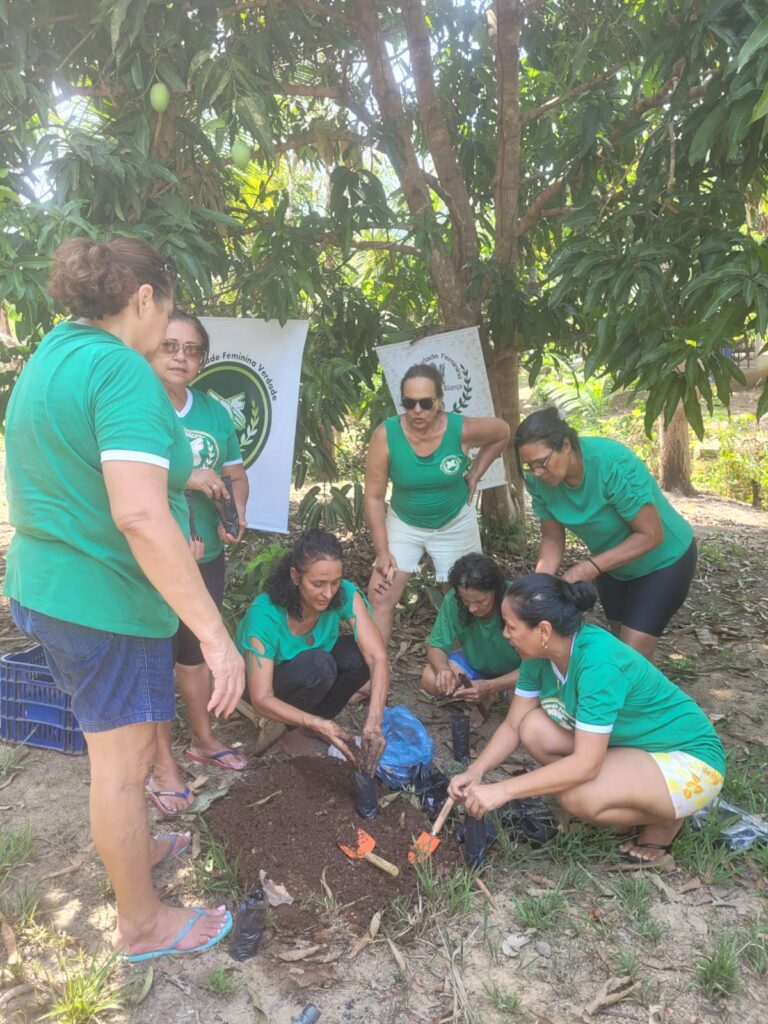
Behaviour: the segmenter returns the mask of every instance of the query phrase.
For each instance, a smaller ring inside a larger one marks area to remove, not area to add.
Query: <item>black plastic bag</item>
[[[501,824],[517,837],[524,839],[534,846],[541,846],[554,839],[558,831],[557,825],[546,802],[541,797],[531,797],[510,801],[496,812]]]
[[[413,784],[415,793],[419,797],[422,809],[430,822],[434,822],[448,795],[449,778],[433,764],[431,765],[419,765],[414,774]]]
[[[236,913],[229,946],[229,951],[232,958],[238,961],[243,961],[255,955],[263,935],[266,921],[266,900],[262,889],[258,889],[247,894],[238,907]]]
[[[365,819],[370,820],[376,818],[378,812],[377,801],[377,788],[375,780],[367,773],[355,771],[354,775],[356,790],[356,809],[358,814]]]
[[[467,765],[470,759],[470,722],[469,715],[463,711],[457,711],[452,714],[451,721],[452,747],[454,760],[460,764]]]

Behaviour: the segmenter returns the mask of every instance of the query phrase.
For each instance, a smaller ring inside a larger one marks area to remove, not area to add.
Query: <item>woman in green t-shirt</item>
[[[375,621],[386,643],[390,636],[394,611],[411,574],[417,570],[423,554],[430,554],[438,582],[446,582],[450,568],[461,555],[482,549],[473,499],[478,483],[486,470],[509,444],[509,427],[502,419],[466,417],[444,410],[443,379],[437,367],[427,363],[410,367],[399,385],[404,414],[389,418],[374,431],[368,451],[365,486],[365,514],[375,550],[375,560],[368,591]],[[388,512],[385,499],[389,480],[393,485]],[[472,464],[465,453],[476,446],[479,450]]]
[[[623,641],[651,659],[665,627],[686,598],[696,566],[696,545],[691,527],[667,500],[645,465],[627,446],[608,438],[580,437],[553,407],[526,416],[516,431],[514,443],[518,464],[532,498],[533,511],[542,526],[536,572],[557,573],[564,555],[566,527],[590,549],[588,557],[565,570],[565,581],[594,580],[610,627]]]
[[[237,629],[237,643],[245,654],[248,690],[253,707],[266,718],[293,729],[281,742],[289,754],[317,753],[310,736],[318,736],[339,749],[354,763],[352,737],[332,720],[361,688],[370,681],[372,697],[363,729],[360,757],[361,768],[372,775],[385,747],[381,726],[389,685],[387,657],[381,635],[372,620],[365,598],[353,584],[343,578],[342,548],[335,536],[323,530],[310,530],[303,534],[269,577],[264,592],[254,600]],[[339,636],[342,622],[351,627],[354,636]],[[273,742],[285,730],[268,730]]]
[[[582,624],[582,612],[593,606],[597,596],[594,586],[587,581],[567,582],[550,574],[535,573],[511,583],[502,606],[506,638],[523,660],[510,712],[473,765],[451,781],[450,795],[465,804],[467,812],[478,818],[512,800],[552,794],[569,813],[598,825],[640,831],[620,848],[630,859],[651,863],[667,853],[685,818],[711,802],[723,786],[725,754],[713,726],[699,706],[644,657],[600,627]],[[542,767],[503,782],[483,784],[483,775],[501,765],[521,744]]]
[[[191,543],[204,582],[218,609],[223,603],[225,570],[224,547],[239,541],[246,526],[246,508],[249,486],[235,429],[227,409],[203,391],[189,387],[206,362],[211,347],[208,332],[197,317],[177,308],[172,311],[165,338],[151,361],[189,441],[193,458],[193,471],[186,485],[190,506],[190,528],[194,533]],[[191,740],[185,756],[188,760],[224,770],[242,771],[248,763],[240,752],[224,746],[213,734],[208,706],[211,690],[211,676],[196,635],[182,621],[174,639],[175,679],[187,709]],[[172,751],[171,722],[158,725],[158,752],[146,789],[161,814],[170,818],[190,806],[194,797],[184,781]],[[214,502],[227,494],[222,477],[229,477],[239,518],[239,527],[235,534],[228,534],[221,522]]]
[[[174,265],[144,242],[134,238],[78,239],[66,241],[54,255],[49,291],[57,306],[71,310],[75,320],[59,320],[21,372],[9,403],[6,431],[6,474],[11,522],[16,531],[8,553],[5,587],[17,625],[41,644],[56,686],[70,696],[72,709],[86,737],[90,762],[90,810],[93,839],[117,896],[117,923],[112,943],[133,961],[205,950],[223,938],[233,925],[226,909],[180,908],[161,902],[153,886],[150,868],[190,849],[190,833],[149,834],[143,786],[154,756],[158,724],[175,718],[172,639],[181,616],[199,638],[214,679],[210,710],[225,717],[233,712],[244,686],[244,665],[202,580],[188,545],[188,515],[183,489],[193,466],[189,443],[148,360],[163,340],[173,304]]]
[[[497,693],[513,688],[517,680],[520,658],[504,637],[501,604],[507,585],[500,569],[490,558],[478,553],[462,556],[452,567],[448,579],[452,589],[446,594],[427,642],[427,664],[422,673],[422,684],[427,692],[440,696],[456,695],[467,701],[489,704]],[[472,684],[462,686],[461,675],[465,676]]]

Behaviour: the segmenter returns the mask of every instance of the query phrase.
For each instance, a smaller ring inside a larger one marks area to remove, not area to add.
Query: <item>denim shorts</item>
[[[167,721],[175,719],[175,705],[172,638],[144,638],[107,632],[54,618],[27,608],[12,599],[11,614],[17,626],[42,646],[55,684],[70,696],[72,709],[84,733],[102,732],[137,723]]]

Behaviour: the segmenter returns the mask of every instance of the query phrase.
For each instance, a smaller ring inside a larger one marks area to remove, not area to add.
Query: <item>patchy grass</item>
[[[721,999],[735,995],[741,989],[737,948],[734,934],[724,932],[694,966],[694,981],[709,999]]]
[[[124,987],[114,984],[113,977],[117,964],[118,954],[113,952],[102,958],[95,956],[89,959],[82,952],[74,963],[64,961],[60,963],[62,980],[50,983],[55,994],[50,1011],[42,1016],[39,1020],[52,1020],[62,1024],[97,1024],[105,1014],[122,1009],[124,1005]]]
[[[30,860],[32,856],[34,847],[31,827],[27,825],[19,832],[10,829],[0,829],[0,880],[5,880],[13,869]]]
[[[760,975],[768,974],[768,919],[761,914],[756,920],[741,926],[739,930],[739,938],[738,953],[740,961],[751,970]]]
[[[534,928],[541,932],[547,931],[559,923],[566,909],[567,901],[560,891],[556,890],[541,895],[527,897],[513,901],[515,910],[520,921],[525,927]]]
[[[19,767],[22,761],[27,756],[28,748],[24,743],[17,746],[3,746],[0,750],[0,782],[7,780]]]
[[[209,830],[204,826],[201,835],[201,855],[194,863],[195,880],[199,888],[211,897],[223,899],[229,905],[237,905],[243,898],[243,892],[237,876],[237,859],[230,860],[226,847],[212,837]]]
[[[10,892],[3,895],[2,911],[18,933],[29,930],[37,926],[40,900],[40,893],[35,885],[22,883]]]
[[[231,975],[231,970],[228,966],[220,965],[213,969],[207,976],[203,983],[203,987],[212,994],[224,997],[230,996],[240,988],[239,984]]]
[[[484,984],[483,990],[487,998],[494,1008],[500,1012],[508,1016],[515,1016],[521,1013],[522,1007],[522,1003],[520,997],[511,992],[507,987],[495,983],[490,985]]]
[[[768,813],[768,766],[763,747],[760,754],[755,751],[728,751],[725,781],[722,792],[722,799],[754,814],[762,815]]]

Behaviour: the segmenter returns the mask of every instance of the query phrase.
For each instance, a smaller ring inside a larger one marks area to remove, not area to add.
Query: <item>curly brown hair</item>
[[[74,316],[95,320],[119,313],[143,284],[152,285],[155,300],[172,299],[174,276],[171,264],[158,254],[154,248],[144,241],[123,237],[116,237],[107,240],[97,241],[80,238],[71,239],[60,245],[54,254],[48,286],[49,295],[62,307],[70,310]]]

